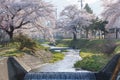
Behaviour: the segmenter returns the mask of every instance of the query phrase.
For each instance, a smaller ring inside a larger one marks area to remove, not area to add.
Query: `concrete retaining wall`
[[[0,80],[9,80],[8,72],[8,68],[7,63],[8,58],[4,58],[0,59]]]
[[[50,59],[51,61],[51,56],[53,56],[49,53],[44,52],[46,51],[40,51],[36,52],[36,53],[38,57],[32,55],[26,54],[24,56],[20,57],[11,57],[7,58],[9,57],[3,58],[1,58],[0,61],[0,80],[23,80],[24,77],[26,73],[30,71],[32,69],[33,69],[42,64],[49,62]]]
[[[15,59],[17,58],[10,57],[8,58],[2,58],[0,61],[0,80],[23,80],[24,77],[27,72],[27,70],[31,69],[27,67],[22,63],[17,63],[19,62]]]

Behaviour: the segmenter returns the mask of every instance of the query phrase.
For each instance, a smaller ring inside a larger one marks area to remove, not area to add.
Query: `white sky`
[[[57,9],[58,15],[61,11],[62,10],[63,10],[65,6],[72,4],[75,4],[79,6],[80,8],[80,3],[78,3],[78,0],[46,0],[44,1],[51,2]],[[102,9],[101,5],[101,1],[99,0],[83,0],[84,4],[87,3],[88,3],[90,7],[91,7],[93,11],[96,15],[100,15],[103,9]]]

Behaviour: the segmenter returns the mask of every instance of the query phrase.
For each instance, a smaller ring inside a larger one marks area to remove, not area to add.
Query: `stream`
[[[67,49],[67,52],[63,52],[64,55],[65,53],[65,56],[63,60],[55,62],[56,63],[47,63],[42,65],[38,68],[31,71],[32,72],[76,72],[75,68],[72,67],[74,67],[74,63],[76,63],[76,61],[81,60],[83,59],[79,56],[79,50],[69,49]],[[47,44],[46,46],[48,46]],[[56,46],[55,48],[57,48]],[[52,47],[53,49],[53,46]]]
[[[80,69],[81,70],[76,70],[73,66],[75,65],[73,64],[77,62],[75,61],[82,60],[82,59],[79,55],[79,50],[71,49],[70,49],[66,47],[67,48],[63,48],[67,50],[67,52],[65,52],[61,53],[66,55],[65,56],[63,60],[53,63],[49,63],[41,65],[39,68],[33,70],[26,74],[24,80],[96,80],[96,77],[94,73],[89,71],[85,71]],[[63,47],[58,47],[52,46],[51,48],[55,50],[60,51],[59,49],[61,49],[62,51]]]

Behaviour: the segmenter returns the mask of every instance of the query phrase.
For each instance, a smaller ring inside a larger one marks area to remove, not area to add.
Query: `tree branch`
[[[27,24],[31,22],[30,21],[22,22],[25,20],[22,20],[19,26],[15,27],[15,29],[21,28],[22,26]]]

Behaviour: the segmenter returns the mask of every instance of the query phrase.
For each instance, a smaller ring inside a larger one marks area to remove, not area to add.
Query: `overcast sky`
[[[79,4],[78,0],[46,0],[44,1],[51,2],[57,9],[58,15],[61,11],[62,10],[63,10],[65,6],[72,4],[76,4],[76,5],[80,6],[80,2]],[[96,15],[100,15],[102,11],[101,2],[100,0],[83,0],[84,4],[87,3],[89,4],[93,11]]]

